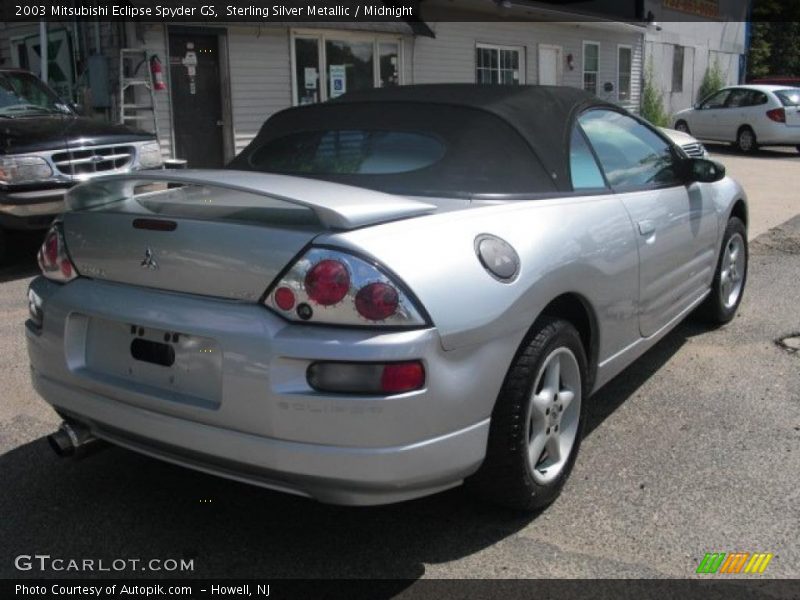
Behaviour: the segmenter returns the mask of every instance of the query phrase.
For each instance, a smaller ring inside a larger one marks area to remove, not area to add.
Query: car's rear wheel
[[[738,130],[736,141],[736,146],[739,151],[746,153],[754,152],[757,148],[757,142],[755,134],[749,126],[743,126]]]
[[[486,458],[480,469],[467,483],[470,487],[492,502],[515,509],[531,511],[545,507],[556,499],[572,468],[581,442],[586,402],[587,361],[581,338],[574,326],[565,320],[542,316],[535,325],[510,369],[493,410]]]
[[[725,233],[711,292],[701,307],[700,313],[706,320],[718,324],[723,324],[732,320],[741,302],[746,282],[748,262],[748,246],[746,229],[742,221],[736,217],[732,217],[728,222]]]
[[[690,130],[688,125],[685,120],[680,120],[676,122],[675,126],[675,130],[690,134]]]
[[[798,152],[799,154],[800,152],[800,145],[798,145],[797,144],[796,149]]]

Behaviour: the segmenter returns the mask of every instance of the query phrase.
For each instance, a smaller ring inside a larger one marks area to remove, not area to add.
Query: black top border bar
[[[693,580],[613,579],[588,580],[584,579],[550,580],[541,579],[489,580],[384,579],[380,580],[224,579],[209,580],[205,579],[76,579],[0,580],[0,591],[4,600],[19,598],[36,599],[57,598],[61,600],[98,597],[104,600],[126,600],[145,597],[154,600],[199,600],[205,598],[269,598],[273,600],[286,600],[315,598],[327,600],[377,600],[480,599],[515,600],[519,599],[604,600],[772,600],[778,598],[795,599],[800,593],[800,584],[797,580],[710,578]]]
[[[576,22],[620,22],[644,27],[655,22],[698,21],[771,21],[800,20],[800,5],[788,0],[778,20],[774,11],[764,16],[758,9],[759,0],[181,0],[0,0],[0,20],[7,24],[44,20],[49,21],[80,20],[195,23],[207,25],[222,25],[229,23],[267,24],[271,23],[406,22],[467,21]]]

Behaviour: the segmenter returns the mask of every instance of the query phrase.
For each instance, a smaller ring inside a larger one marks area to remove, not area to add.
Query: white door
[[[538,68],[539,72],[538,83],[541,85],[559,85],[561,81],[561,47],[540,44],[538,48]]]
[[[713,140],[732,141],[732,139],[725,137],[723,128],[720,123],[720,117],[724,114],[727,99],[730,94],[731,90],[726,88],[705,99],[691,115],[690,129],[690,133],[696,137],[711,139]]]

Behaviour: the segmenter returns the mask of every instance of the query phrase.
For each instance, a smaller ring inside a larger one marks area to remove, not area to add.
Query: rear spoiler
[[[147,184],[157,184],[202,185],[250,193],[308,208],[312,210],[323,225],[329,229],[348,230],[389,221],[428,214],[436,210],[436,206],[418,201],[358,187],[300,177],[238,170],[182,170],[178,171],[141,171],[129,174],[98,177],[70,189],[65,198],[67,209],[75,211],[104,205],[121,199],[133,197],[135,187]]]

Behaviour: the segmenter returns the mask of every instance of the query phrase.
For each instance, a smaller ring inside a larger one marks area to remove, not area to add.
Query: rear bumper
[[[484,456],[489,423],[487,419],[465,429],[407,445],[379,448],[338,447],[278,440],[169,417],[116,402],[111,398],[68,387],[31,370],[34,388],[61,412],[88,425],[94,435],[117,445],[182,466],[268,488],[309,497],[324,502],[346,505],[367,505],[397,502],[437,492],[457,485],[477,468]]]
[[[26,329],[34,388],[61,413],[87,424],[96,436],[133,450],[195,469],[332,503],[356,505],[391,503],[433,493],[457,485],[477,469],[484,458],[491,410],[507,366],[498,369],[497,363],[514,355],[513,341],[501,341],[465,350],[443,351],[435,329],[383,333],[290,325],[260,306],[181,295],[79,279],[63,287],[40,278],[31,285],[44,300],[44,326],[37,330],[30,321]],[[222,389],[217,403],[194,404],[184,399],[172,400],[142,385],[116,385],[107,376],[99,377],[77,359],[81,339],[71,320],[78,314],[153,327],[172,328],[216,340],[222,353]],[[308,388],[304,371],[312,360],[402,360],[414,358],[424,361],[427,375],[426,388],[415,392],[385,397],[322,394]]]
[[[769,123],[761,128],[757,135],[758,144],[768,146],[772,145],[777,146],[793,146],[800,145],[800,126],[789,126],[779,123]]]

